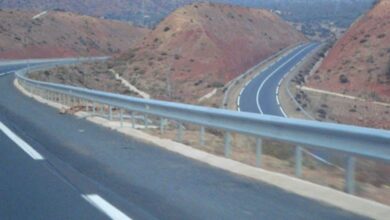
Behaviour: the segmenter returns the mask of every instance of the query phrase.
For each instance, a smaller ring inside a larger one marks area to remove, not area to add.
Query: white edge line
[[[276,101],[281,112],[285,118],[288,118],[287,114],[285,112],[280,103],[279,97],[280,85],[277,87]],[[282,82],[284,78],[280,81],[281,82]]]
[[[257,92],[256,97],[256,102],[258,109],[262,115],[263,113],[260,106],[259,102],[259,98],[260,92],[266,82],[278,71],[282,68],[288,63],[296,57],[300,55],[302,53],[308,48],[313,45],[311,44],[310,44],[303,48],[293,56],[285,62],[282,64],[270,74],[267,77],[261,84]]]
[[[44,160],[44,157],[40,154],[28,144],[14,133],[7,127],[1,122],[0,123],[0,130],[7,136],[26,153],[35,160]]]
[[[33,20],[34,18],[34,20],[48,13],[46,12],[48,11],[44,11],[32,17]]]
[[[119,210],[97,194],[90,194],[88,195],[82,195],[83,198],[92,205],[101,211],[109,217],[114,220],[132,220],[132,219]]]
[[[238,99],[237,104],[237,110],[240,111],[240,102],[239,104],[240,96],[241,98],[243,92],[249,84],[263,72],[265,71],[272,66],[278,62],[283,59],[290,54],[291,54],[292,50],[290,53],[286,54],[285,54],[280,57],[275,61],[270,64],[266,65],[263,69],[263,71],[260,71],[251,78],[251,80],[247,81],[244,86],[241,90],[239,95],[237,99]],[[252,71],[260,66],[261,65],[257,65],[253,67],[250,70],[243,74],[243,75],[247,74],[247,73]],[[293,49],[296,49],[304,47],[302,46],[304,45],[300,45]],[[262,115],[262,112],[261,113]]]
[[[241,96],[243,92],[245,89],[245,87],[241,89],[239,96]]]

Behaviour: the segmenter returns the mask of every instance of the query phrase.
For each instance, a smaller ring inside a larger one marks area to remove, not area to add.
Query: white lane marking
[[[264,114],[263,113],[260,106],[259,102],[259,98],[260,92],[263,87],[268,80],[278,71],[285,66],[292,60],[296,57],[300,55],[302,53],[308,48],[313,45],[311,44],[310,44],[306,47],[305,47],[302,49],[296,54],[281,65],[276,69],[269,75],[267,77],[261,84],[257,92],[256,97],[256,102],[258,109],[260,113],[260,114]]]
[[[237,108],[238,106],[237,110],[240,111],[241,111],[240,108],[240,100],[243,92],[245,88],[246,87],[242,88],[239,95],[237,99]]]
[[[280,57],[275,61],[267,65],[266,65],[264,69],[256,74],[250,79],[252,80],[247,81],[244,86],[241,90],[238,98],[236,99],[241,99],[239,98],[243,95],[242,94],[248,85],[262,73],[262,72],[267,71],[267,70],[278,62],[286,57],[292,53],[292,51],[291,51],[286,54],[285,54]],[[298,49],[303,47],[303,45],[300,45],[295,48],[296,49]],[[240,111],[240,106],[238,101],[238,107],[238,111]]]
[[[7,136],[18,146],[26,153],[35,160],[44,160],[44,157],[40,154],[28,144],[14,133],[1,122],[0,123],[0,130]]]
[[[44,11],[32,17],[33,20],[37,19],[42,16],[48,13],[46,12],[48,11]]]
[[[82,195],[83,198],[92,205],[101,211],[109,217],[114,220],[132,220],[132,219],[119,210],[104,199],[98,195],[94,194],[90,194],[88,195]]]
[[[239,96],[241,96],[244,90],[244,89],[245,88],[241,89]]]
[[[287,75],[293,70],[290,70],[287,74],[283,76],[281,80],[280,80],[276,89],[276,100],[278,105],[281,112],[285,118],[288,118],[287,114],[285,112],[282,107],[280,103],[279,97],[280,89],[282,83],[287,77]]]

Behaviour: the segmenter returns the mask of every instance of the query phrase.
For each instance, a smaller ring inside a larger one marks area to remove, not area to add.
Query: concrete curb
[[[179,154],[191,159],[199,161],[220,169],[239,175],[254,179],[280,188],[289,192],[327,204],[360,215],[375,219],[388,219],[390,215],[390,207],[380,203],[365,199],[326,187],[282,174],[280,174],[257,168],[229,159],[210,154],[183,144],[172,141],[173,140],[164,139],[150,135],[138,130],[127,127],[120,128],[119,123],[96,117],[88,117],[87,120],[105,127],[107,127],[129,136]],[[35,95],[30,94],[18,84],[16,79],[13,84],[24,94],[40,102],[59,109],[65,106],[42,99]],[[75,115],[85,119],[90,114],[83,112],[80,112]]]

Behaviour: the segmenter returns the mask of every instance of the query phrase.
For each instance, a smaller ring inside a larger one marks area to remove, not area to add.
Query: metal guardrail
[[[75,97],[90,102],[110,106],[110,114],[112,108],[131,111],[160,117],[163,122],[166,118],[181,123],[190,123],[200,126],[200,141],[204,143],[205,128],[217,128],[225,131],[225,157],[231,157],[231,132],[249,135],[257,138],[256,149],[257,162],[260,167],[263,138],[289,143],[296,145],[295,154],[295,170],[296,176],[301,177],[302,173],[302,146],[318,150],[328,150],[342,152],[349,155],[346,170],[346,191],[354,194],[355,156],[365,157],[388,162],[390,161],[390,131],[336,124],[285,118],[226,110],[155,100],[150,100],[76,87],[32,80],[25,76],[26,70],[16,72],[16,76],[20,84],[31,93],[44,94],[43,97],[52,100],[58,96]],[[182,126],[178,126],[178,134],[182,135]]]
[[[60,64],[67,63],[86,62],[90,62],[94,61],[105,60],[109,58],[111,58],[107,56],[103,56],[99,57],[81,57],[73,58],[75,57],[67,58],[60,58],[40,59],[27,59],[23,60],[17,59],[19,60],[14,60],[0,59],[0,66],[9,65],[18,65],[25,64],[23,65],[34,64],[39,64],[58,63],[56,64],[62,63]]]

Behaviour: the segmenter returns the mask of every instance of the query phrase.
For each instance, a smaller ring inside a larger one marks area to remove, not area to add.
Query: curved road
[[[122,219],[274,219],[365,219],[351,213],[293,194],[272,186],[220,170],[151,145],[146,144],[71,115],[59,115],[57,110],[39,103],[21,94],[13,85],[13,75],[7,75],[0,78],[0,219],[103,219],[107,218]],[[0,66],[0,72],[8,71],[19,67],[10,67]]]
[[[269,67],[248,83],[241,93],[239,99],[239,110],[241,111],[286,117],[285,114],[281,108],[277,97],[278,93],[279,84],[285,75],[298,63],[315,48],[320,44],[317,43],[307,43],[309,44],[300,45],[291,52]]]

